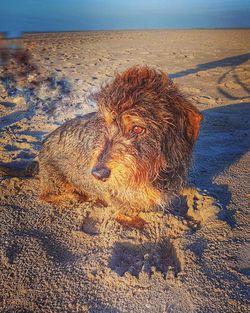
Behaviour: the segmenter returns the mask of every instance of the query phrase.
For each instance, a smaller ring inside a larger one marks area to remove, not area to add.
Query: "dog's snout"
[[[97,179],[102,181],[106,181],[109,177],[111,172],[110,169],[109,169],[105,167],[96,167],[98,166],[94,167],[93,168],[91,172],[93,176]]]

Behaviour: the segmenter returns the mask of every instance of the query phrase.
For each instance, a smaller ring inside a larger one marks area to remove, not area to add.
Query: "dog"
[[[97,111],[68,121],[54,131],[45,139],[38,157],[41,186],[41,198],[50,202],[58,202],[73,198],[77,195],[83,199],[93,198],[118,207],[125,212],[136,212],[151,210],[156,207],[166,207],[174,196],[178,194],[185,185],[191,160],[193,146],[198,136],[202,116],[196,107],[182,95],[178,88],[165,73],[159,70],[145,66],[134,66],[122,73],[118,73],[113,80],[105,85],[91,97],[97,102]],[[120,217],[121,222],[128,225],[133,222],[127,217]]]

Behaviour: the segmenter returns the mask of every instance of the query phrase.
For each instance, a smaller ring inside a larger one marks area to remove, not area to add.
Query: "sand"
[[[250,194],[249,188],[250,82],[250,30],[160,30],[156,31],[129,31],[26,34],[19,44],[28,49],[37,68],[25,76],[14,62],[4,72],[2,63],[0,70],[0,146],[1,152],[0,169],[2,173],[0,195],[1,200],[0,221],[0,309],[6,313],[23,312],[157,313],[174,313],[249,312],[249,282],[250,268],[249,219],[248,207]],[[66,120],[95,110],[95,104],[88,99],[88,95],[105,81],[111,79],[115,71],[121,71],[135,64],[145,64],[156,67],[170,74],[181,89],[198,107],[204,115],[201,133],[194,150],[194,158],[188,186],[174,206],[165,210],[140,214],[147,223],[143,230],[125,229],[114,220],[116,208],[90,203],[65,203],[61,205],[50,205],[38,199],[38,177],[7,177],[3,174],[7,164],[14,173],[19,173],[35,159],[44,136]],[[8,73],[15,77],[7,78]]]

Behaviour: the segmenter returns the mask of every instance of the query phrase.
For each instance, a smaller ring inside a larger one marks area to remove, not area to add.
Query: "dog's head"
[[[154,182],[158,188],[177,190],[185,179],[187,172],[193,145],[197,138],[202,117],[198,110],[181,94],[173,82],[162,72],[146,67],[139,67],[135,66],[120,74],[117,74],[114,80],[102,88],[95,96],[98,106],[98,114],[104,123],[105,137],[103,144],[96,153],[96,158],[92,173],[97,178],[104,181],[113,178],[117,184],[129,184],[133,185]]]

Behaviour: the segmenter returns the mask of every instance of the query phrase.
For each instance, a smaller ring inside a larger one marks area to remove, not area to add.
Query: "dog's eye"
[[[134,126],[132,129],[132,131],[133,133],[139,135],[137,134],[141,134],[144,133],[145,129],[139,126]]]

